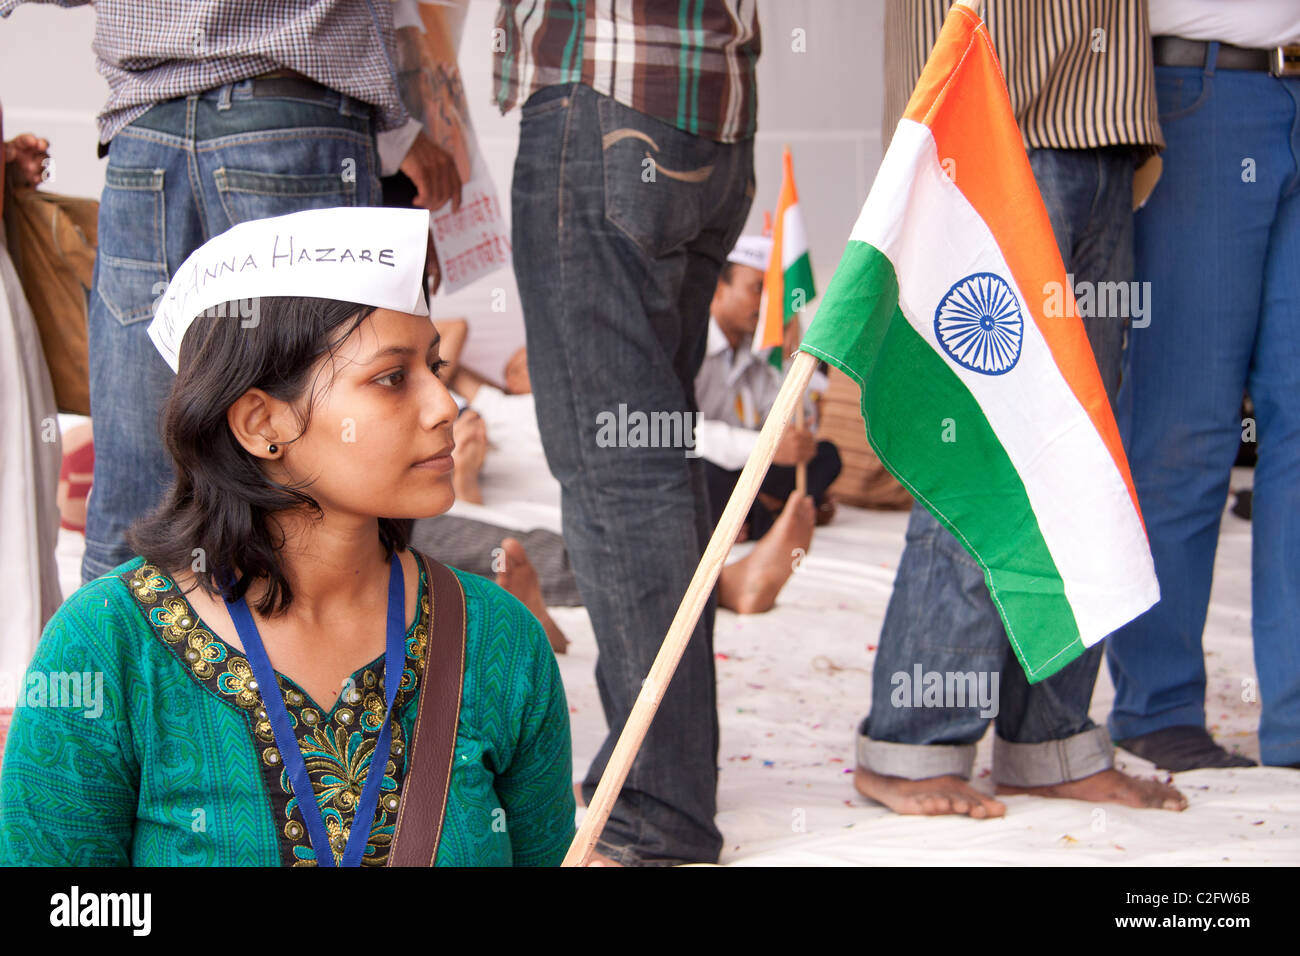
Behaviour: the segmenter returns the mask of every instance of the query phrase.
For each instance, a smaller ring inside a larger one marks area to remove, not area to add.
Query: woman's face
[[[324,510],[366,517],[415,518],[441,514],[455,501],[452,485],[452,426],[457,414],[457,406],[436,372],[442,365],[438,352],[438,334],[429,318],[381,309],[369,316],[338,347],[334,356],[324,355],[308,380],[308,396],[314,384],[317,393],[305,433],[283,446],[274,478],[290,483],[302,482]],[[291,421],[277,433],[297,434],[297,421]]]

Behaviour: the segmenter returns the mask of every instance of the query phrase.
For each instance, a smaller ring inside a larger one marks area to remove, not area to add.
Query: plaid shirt
[[[545,86],[579,82],[621,103],[692,134],[726,143],[753,137],[756,127],[755,65],[761,47],[755,0],[501,0],[494,36],[496,102],[503,113]]]
[[[390,0],[95,0],[96,26],[93,44],[99,71],[109,82],[110,97],[98,117],[101,143],[107,143],[122,128],[159,102],[203,91],[279,69],[294,70],[330,88],[377,107],[377,131],[401,126],[409,117],[400,99],[390,53],[393,40],[393,20]],[[0,0],[0,16],[7,17],[23,0]],[[67,7],[83,5],[93,0],[35,0]]]

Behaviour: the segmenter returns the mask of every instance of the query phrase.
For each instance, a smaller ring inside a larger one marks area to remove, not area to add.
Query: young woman
[[[21,691],[0,778],[0,864],[305,865],[385,865],[403,802],[431,796],[407,790],[407,766],[434,610],[425,565],[406,545],[410,518],[440,514],[452,504],[452,425],[458,409],[439,378],[438,334],[427,316],[330,299],[264,295],[193,320],[181,341],[178,376],[161,421],[177,476],[168,500],[128,536],[140,556],[76,591],[49,623]],[[568,706],[542,626],[514,598],[484,578],[454,571],[465,594],[465,654],[461,704],[437,865],[557,865],[574,835]],[[273,668],[283,708],[266,697],[258,660]],[[81,688],[80,706],[72,707],[68,687]]]

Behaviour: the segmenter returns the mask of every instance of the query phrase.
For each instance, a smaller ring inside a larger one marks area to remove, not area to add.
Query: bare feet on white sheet
[[[1000,817],[1007,811],[1004,803],[980,793],[960,776],[946,775],[920,780],[911,780],[878,774],[859,766],[855,774],[855,787],[862,795],[881,803],[900,814],[938,815],[953,814],[970,816],[977,819]],[[1023,795],[1080,800],[1091,803],[1114,803],[1132,807],[1181,811],[1187,808],[1187,799],[1174,788],[1155,780],[1145,780],[1128,776],[1117,770],[1108,769],[1074,781],[1044,787],[1021,787],[1000,785],[996,788],[999,795]]]
[[[858,766],[854,780],[856,789],[864,796],[880,803],[897,813],[908,815],[966,815],[976,819],[997,818],[1005,815],[1006,808],[1004,804],[977,791],[963,778],[955,775],[945,775],[919,780],[912,780],[879,774]]]
[[[1187,799],[1175,788],[1159,781],[1132,777],[1114,769],[1107,769],[1077,780],[1045,787],[1018,787],[999,785],[997,789],[998,794],[1015,795],[1019,794],[1080,800],[1092,803],[1113,803],[1131,807],[1182,811],[1188,807]]]
[[[814,501],[808,496],[793,492],[771,528],[755,545],[753,551],[744,558],[723,568],[719,585],[719,605],[740,614],[764,613],[772,608],[780,591],[792,574],[798,561],[806,554],[811,542],[815,523]]]
[[[551,647],[556,654],[566,653],[569,642],[549,614],[542,593],[538,576],[521,543],[515,538],[504,538],[501,543],[504,554],[504,568],[496,574],[496,583],[520,600],[542,625]]]

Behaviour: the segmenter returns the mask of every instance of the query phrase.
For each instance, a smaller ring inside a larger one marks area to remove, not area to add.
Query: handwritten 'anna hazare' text
[[[372,262],[395,268],[394,250],[390,248],[374,250],[364,248],[354,251],[348,248],[299,246],[295,254],[294,236],[288,236],[286,251],[281,251],[281,237],[277,234],[273,241],[271,257],[271,267],[294,265],[300,262]]]
[[[270,268],[289,267],[303,262],[320,263],[370,263],[396,268],[393,248],[374,249],[364,248],[355,250],[345,247],[296,245],[292,236],[287,237],[287,241],[282,244],[279,234],[274,237],[269,258]],[[216,279],[225,273],[241,273],[250,269],[257,270],[259,265],[255,256],[250,251],[241,259],[238,253],[200,265],[196,263],[193,271],[190,291],[196,291],[209,279]]]

